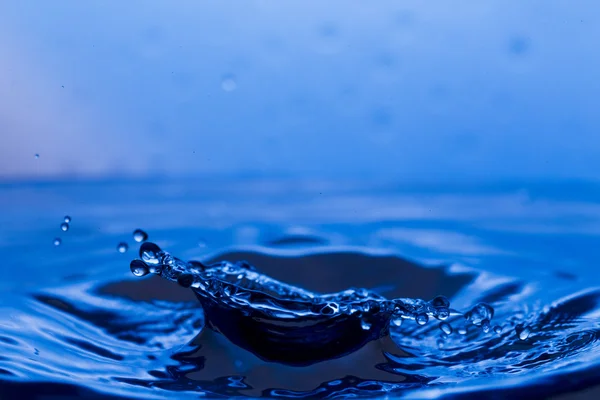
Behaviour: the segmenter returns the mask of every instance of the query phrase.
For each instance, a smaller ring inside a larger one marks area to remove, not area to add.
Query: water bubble
[[[39,157],[39,154],[35,153],[37,154],[34,155],[35,159],[39,159],[40,155]]]
[[[64,222],[68,224],[71,222],[71,217],[67,215],[64,218]]]
[[[494,311],[492,307],[485,303],[479,303],[473,307],[469,313],[465,314],[465,318],[470,319],[474,325],[480,326],[484,320],[488,320],[488,322],[491,320],[494,314]]]
[[[55,238],[53,242],[54,246],[58,246],[61,245],[62,242],[60,238]]]
[[[147,275],[149,272],[148,266],[141,260],[137,259],[131,261],[130,266],[131,271],[135,276],[139,277]]]
[[[437,340],[437,345],[439,349],[443,349],[445,346],[444,340],[440,339]]]
[[[423,313],[420,314],[419,314],[415,317],[415,321],[420,325],[424,325],[428,322],[429,318],[427,314]]]
[[[231,92],[235,90],[237,88],[237,84],[233,75],[227,75],[222,79],[221,86],[223,90],[227,92]]]
[[[324,306],[320,311],[322,314],[327,315],[331,315],[339,311],[339,307],[337,303],[335,303],[331,302]]]
[[[444,322],[441,322],[439,326],[442,331],[447,335],[449,335],[453,332],[452,328],[448,323]]]
[[[361,324],[361,328],[364,330],[369,330],[371,328],[371,324],[365,321],[362,321]]]
[[[391,324],[397,327],[400,327],[402,324],[402,319],[400,318],[395,318],[391,319]]]
[[[518,334],[520,340],[524,340],[528,339],[528,338],[531,333],[532,332],[528,329],[530,328],[523,328]]]
[[[124,253],[128,250],[128,246],[127,243],[123,242],[121,242],[117,245],[117,249],[119,253]]]
[[[156,265],[160,263],[159,257],[162,252],[160,248],[155,244],[151,242],[145,242],[140,246],[139,254],[141,259],[148,264]]]
[[[448,299],[444,296],[437,296],[430,302],[433,307],[438,308],[448,308],[450,307],[450,303]]]
[[[484,319],[481,323],[481,327],[484,333],[488,333],[490,329],[490,321],[486,319]]]
[[[183,287],[185,288],[189,288],[194,282],[194,277],[192,274],[182,273],[177,279],[178,284]]]
[[[502,332],[502,328],[499,326],[494,326],[494,328],[493,329],[496,334],[500,334]]]
[[[146,241],[148,238],[148,236],[146,232],[140,229],[136,229],[133,233],[133,237],[136,242],[140,243]]]
[[[63,222],[60,226],[61,230],[65,232],[69,230],[69,224],[65,222]]]
[[[466,327],[461,327],[456,331],[461,335],[466,335],[467,331]]]

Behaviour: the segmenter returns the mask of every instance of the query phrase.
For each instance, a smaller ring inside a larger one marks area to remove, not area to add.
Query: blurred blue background
[[[0,163],[0,180],[125,177],[255,176],[343,178],[446,182],[519,180],[596,179],[600,165],[600,118],[596,101],[600,87],[600,54],[596,38],[600,37],[599,2],[538,1],[518,2],[492,1],[363,2],[247,1],[45,1],[0,1]]]

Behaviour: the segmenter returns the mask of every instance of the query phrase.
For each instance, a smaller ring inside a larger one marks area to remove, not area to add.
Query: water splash
[[[357,350],[370,341],[382,338],[388,334],[390,325],[399,327],[403,320],[414,320],[418,326],[424,326],[432,319],[443,321],[453,316],[462,316],[460,312],[451,308],[447,297],[439,296],[430,301],[407,298],[388,299],[373,291],[359,288],[351,288],[337,293],[319,294],[281,282],[261,273],[253,266],[245,262],[232,263],[227,261],[206,265],[195,261],[187,262],[179,259],[162,250],[155,243],[147,242],[140,247],[140,259],[133,260],[129,266],[136,277],[153,273],[186,288],[192,288],[204,309],[209,326],[225,335],[233,342],[267,360],[293,364],[309,364],[333,357],[339,357]],[[484,303],[478,303],[468,314],[469,318],[486,332],[494,312],[492,307]],[[448,335],[453,331],[449,323],[444,322],[441,329]],[[272,351],[282,346],[286,346],[286,351]],[[249,342],[248,337],[262,338]],[[243,333],[237,328],[244,327]]]

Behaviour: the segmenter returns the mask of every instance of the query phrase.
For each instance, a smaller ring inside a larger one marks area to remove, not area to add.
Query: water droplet
[[[64,222],[68,224],[71,222],[71,217],[67,215],[67,216],[64,217]]]
[[[128,246],[127,243],[123,242],[121,242],[117,245],[117,249],[119,253],[124,253],[128,250]]]
[[[520,340],[524,340],[528,339],[529,336],[531,332],[530,332],[529,328],[523,328],[518,334]]]
[[[481,322],[481,327],[484,333],[488,333],[490,329],[490,321],[486,319]]]
[[[430,302],[433,307],[438,308],[448,308],[450,307],[450,303],[448,299],[444,296],[437,296]]]
[[[63,222],[60,226],[61,230],[66,232],[67,231],[69,230],[69,224],[65,222]]]
[[[137,259],[131,261],[130,266],[131,271],[135,276],[139,277],[147,275],[149,272],[148,266],[141,260]]]
[[[400,327],[402,324],[402,319],[400,318],[395,318],[391,319],[392,326]]]
[[[146,232],[140,229],[136,229],[133,233],[133,237],[136,242],[140,243],[146,241],[148,238],[148,236]]]
[[[468,330],[464,327],[460,327],[457,331],[460,335],[466,335],[467,331]]]
[[[371,328],[371,324],[365,321],[362,321],[361,324],[361,328],[364,330],[369,330]]]
[[[235,90],[237,88],[237,84],[234,76],[232,75],[228,75],[223,78],[223,79],[221,83],[221,86],[223,90],[227,92],[231,92]]]
[[[157,245],[151,242],[144,242],[141,246],[139,252],[140,258],[145,262],[152,265],[156,265],[160,263],[159,257],[162,251]]]
[[[194,282],[194,277],[192,274],[182,273],[177,279],[178,284],[183,287],[187,288],[191,287]]]
[[[496,334],[500,334],[502,332],[502,328],[499,326],[495,326],[493,329]]]
[[[470,321],[475,325],[480,326],[484,320],[488,320],[488,322],[491,320],[494,314],[494,311],[492,307],[485,303],[479,303],[475,305],[469,313],[465,314],[465,318],[472,320]],[[470,314],[468,318],[467,318],[467,314]]]
[[[55,238],[53,242],[54,244],[54,246],[58,246],[61,245],[62,242],[60,238]]]
[[[40,155],[39,157],[39,154],[35,153],[37,154],[34,155],[35,159],[39,159]]]
[[[450,335],[453,331],[451,326],[447,323],[445,322],[441,322],[443,323],[440,323],[439,327],[446,335]]]
[[[415,319],[417,323],[417,324],[421,325],[421,326],[426,324],[428,322],[429,318],[427,314],[423,313],[416,315]]]
[[[438,318],[440,320],[445,320],[449,317],[450,313],[450,312],[448,308],[439,308],[437,309],[436,318]]]
[[[444,340],[440,339],[437,340],[437,345],[439,349],[443,349],[445,346]]]

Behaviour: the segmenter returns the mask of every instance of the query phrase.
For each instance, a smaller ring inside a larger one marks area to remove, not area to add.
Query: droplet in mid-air
[[[369,330],[371,328],[371,324],[365,321],[362,321],[361,324],[361,328],[364,330]]]
[[[496,334],[500,334],[502,332],[502,328],[499,326],[495,326],[493,329]]]
[[[448,323],[444,322],[441,322],[439,326],[442,331],[444,334],[449,335],[453,332],[452,328]]]
[[[40,155],[39,157],[39,154],[35,153],[37,154],[34,155],[35,159],[39,159]]]
[[[55,238],[53,242],[54,246],[58,246],[61,245],[62,242],[60,238]]]
[[[136,229],[133,233],[133,237],[136,242],[140,243],[146,241],[148,238],[148,234],[144,231],[140,229]]]
[[[460,327],[457,331],[460,335],[466,335],[467,331],[468,330],[464,327]]]
[[[429,318],[427,314],[423,313],[420,313],[422,314],[418,314],[415,318],[415,322],[416,321],[418,325],[424,325],[428,322]]]
[[[69,230],[69,224],[65,222],[63,222],[60,226],[61,230],[66,232],[67,231]]]
[[[64,218],[64,223],[65,223],[69,224],[71,221],[71,217],[67,215]]]
[[[128,250],[128,246],[127,243],[123,242],[121,242],[117,245],[117,249],[119,253],[124,253]]]
[[[132,261],[131,260],[130,267],[131,271],[134,275],[139,277],[147,275],[149,272],[149,270],[147,266],[143,261],[137,259]]]

